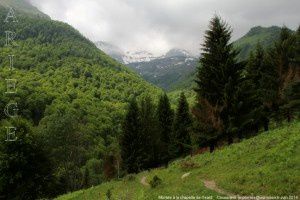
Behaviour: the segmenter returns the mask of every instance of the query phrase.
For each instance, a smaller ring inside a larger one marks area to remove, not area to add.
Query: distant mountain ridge
[[[243,60],[247,59],[250,54],[250,53],[256,46],[258,42],[265,48],[266,48],[270,47],[273,43],[275,41],[279,38],[281,30],[281,28],[277,26],[265,27],[260,26],[256,26],[256,27],[251,28],[244,36],[234,42],[234,46],[238,49],[240,50],[239,59]]]
[[[146,51],[130,52],[131,51],[124,52],[118,47],[114,45],[110,44],[106,42],[95,42],[96,46],[110,56],[120,62],[125,64],[134,70],[146,80],[166,90],[170,90],[173,86],[178,84],[189,76],[195,71],[197,63],[196,61],[197,59],[191,55],[188,51],[181,49],[175,48],[168,51],[168,52],[161,56],[156,57],[152,54]]]
[[[137,72],[146,80],[166,90],[172,90],[173,86],[178,84],[186,79],[189,75],[195,71],[197,64],[197,58],[191,56],[187,51],[178,49],[172,49],[164,55],[160,57],[149,62],[145,62],[131,63],[127,65]]]
[[[250,55],[251,51],[255,50],[256,46],[259,42],[265,49],[269,48],[273,45],[275,41],[279,39],[281,30],[281,27],[276,26],[266,27],[258,26],[254,26],[256,27],[251,28],[246,34],[237,40],[233,42],[234,47],[240,51],[239,55],[237,57],[240,61],[248,59],[249,55]],[[195,70],[194,72],[189,75],[186,79],[173,86],[173,89],[178,89],[180,90],[185,89],[189,89],[193,88],[196,74]]]
[[[142,53],[120,52],[119,48],[114,47],[114,48],[107,49],[110,45],[105,46],[97,45],[99,43],[96,43],[97,47],[99,48],[112,57],[120,62],[124,63],[141,75],[144,79],[166,90],[183,89],[192,88],[195,77],[195,73],[197,65],[197,58],[193,57],[190,53],[185,50],[179,49],[171,49],[166,54],[159,57],[155,57],[150,53],[143,51]],[[240,52],[238,56],[239,61],[247,59],[253,49],[254,50],[258,42],[265,48],[269,47],[279,38],[281,29],[280,27],[275,26],[267,27],[257,26],[250,29],[245,35],[234,42],[233,44]]]
[[[157,57],[152,54],[152,53],[145,51],[137,51],[131,52],[133,51],[128,51],[124,52],[122,49],[117,46],[113,44],[103,41],[97,41],[99,42],[95,42],[95,44],[99,49],[103,51],[110,56],[116,60],[124,64],[134,63],[141,62],[148,62],[157,58]]]

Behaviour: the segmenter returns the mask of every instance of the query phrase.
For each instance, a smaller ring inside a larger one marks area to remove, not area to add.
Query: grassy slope
[[[234,42],[234,46],[240,50],[241,51],[238,57],[241,61],[247,59],[250,54],[250,52],[254,50],[255,49],[258,42],[265,48],[268,48],[272,46],[275,41],[279,38],[280,34],[281,28],[276,26],[268,27],[264,27],[259,26],[251,28],[251,29],[247,34],[236,41]]]
[[[216,193],[205,188],[201,180],[215,180],[220,187],[232,193],[243,195],[300,195],[300,146],[300,123],[299,121],[292,124],[283,126],[255,137],[216,151],[212,154],[208,153],[193,157],[188,157],[184,159],[175,161],[166,169],[155,169],[148,172],[143,172],[136,175],[134,181],[127,178],[117,181],[113,181],[85,190],[78,191],[58,198],[58,200],[95,199],[104,199],[108,189],[110,188],[114,197],[125,197],[126,200],[134,199],[151,200],[157,199],[158,195],[196,195],[200,196],[205,195],[216,195]],[[163,184],[155,189],[140,185],[140,181],[143,176],[147,176],[148,181],[155,175],[157,175],[163,180]],[[180,177],[187,172],[191,172],[191,175],[184,180]],[[186,167],[182,167],[184,163],[195,167],[190,168]]]

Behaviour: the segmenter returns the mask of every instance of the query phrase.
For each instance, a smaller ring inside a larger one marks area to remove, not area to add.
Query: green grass
[[[174,161],[168,168],[155,169],[135,175],[131,175],[132,178],[126,177],[119,181],[112,181],[86,190],[82,190],[59,197],[57,200],[70,200],[89,199],[87,200],[105,199],[106,192],[111,189],[114,199],[130,199],[153,200],[158,199],[158,195],[197,196],[215,196],[219,194],[204,187],[202,180],[214,180],[219,187],[231,193],[242,195],[263,196],[280,195],[278,196],[293,195],[300,195],[300,122],[298,121],[261,134],[257,136],[218,150],[211,154],[207,153],[193,157],[188,157]],[[162,179],[162,184],[154,189],[141,185],[140,182],[143,176],[147,176],[148,183],[156,175]],[[183,180],[180,177],[187,172],[191,172],[190,176]]]

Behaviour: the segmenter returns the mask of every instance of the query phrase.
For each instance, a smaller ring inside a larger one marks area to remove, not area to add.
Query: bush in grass
[[[183,160],[180,164],[181,169],[185,171],[197,168],[199,167],[199,165],[191,160]]]
[[[108,189],[106,193],[106,196],[107,200],[112,200],[112,194],[111,189]]]
[[[133,181],[137,178],[135,177],[137,176],[130,174],[126,176],[125,180],[129,181]]]
[[[160,185],[162,184],[162,179],[160,179],[156,174],[150,182],[150,184],[151,188],[155,188]]]

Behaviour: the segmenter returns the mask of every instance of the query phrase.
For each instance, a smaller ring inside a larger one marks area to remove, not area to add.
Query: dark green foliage
[[[107,200],[112,200],[112,194],[111,189],[108,189],[106,193],[106,196]]]
[[[103,174],[103,165],[102,161],[94,158],[92,158],[86,162],[86,164],[84,168],[84,173],[83,171],[84,176],[83,187],[88,187],[97,185],[103,182],[104,181]]]
[[[295,43],[291,44],[291,47],[289,55],[290,71],[294,72],[291,83],[289,83],[287,87],[284,89],[283,94],[284,98],[283,100],[284,102],[282,107],[281,108],[285,117],[288,120],[286,121],[290,121],[294,118],[300,117],[300,26],[294,36],[294,42]]]
[[[41,147],[47,154],[52,162],[53,172],[61,189],[50,191],[54,194],[61,192],[66,192],[86,187],[84,183],[95,185],[105,180],[104,171],[104,161],[112,143],[105,137],[108,135],[117,140],[121,133],[121,122],[124,116],[126,103],[133,95],[141,99],[146,93],[157,97],[161,91],[147,83],[130,70],[110,58],[96,48],[93,43],[86,39],[76,30],[64,23],[51,20],[47,17],[42,17],[17,10],[18,23],[0,23],[0,30],[11,30],[17,33],[16,43],[18,47],[5,47],[5,34],[0,34],[0,49],[1,53],[0,62],[0,78],[4,80],[8,78],[18,79],[17,89],[18,93],[13,96],[6,95],[6,82],[1,80],[0,87],[0,110],[3,111],[8,102],[14,101],[18,103],[20,117],[29,121],[42,139]],[[9,62],[8,55],[15,54],[14,66],[15,70],[9,72]],[[0,19],[4,19],[8,11],[0,2]],[[120,156],[114,151],[113,167],[120,165]],[[97,170],[92,170],[90,160],[97,160]],[[83,180],[87,177],[84,170],[87,165],[89,170],[89,180]],[[7,118],[2,112],[0,118],[1,122]]]
[[[144,164],[143,168],[146,169],[153,167],[157,167],[158,165],[159,158],[157,158],[157,154],[158,156],[160,152],[159,145],[159,133],[157,127],[156,112],[155,114],[156,108],[152,102],[151,98],[148,96],[141,100],[140,110],[141,124],[141,128],[140,132],[142,140],[141,142],[143,147],[142,150],[144,154]]]
[[[189,107],[185,95],[182,93],[179,100],[177,109],[175,115],[173,124],[173,128],[171,141],[172,145],[171,149],[173,157],[177,157],[181,156],[186,155],[191,151],[191,145],[190,130],[192,123],[191,114],[190,116]]]
[[[276,26],[266,27],[257,26],[250,29],[250,31],[245,35],[236,41],[234,43],[235,48],[239,49],[240,51],[238,58],[240,60],[247,60],[251,53],[256,47],[256,44],[259,42],[264,48],[268,48],[272,47],[273,43],[278,40],[280,36],[281,28]]]
[[[168,98],[166,95],[161,96],[157,108],[152,102],[151,97],[146,97],[140,101],[140,107],[135,100],[132,100],[129,105],[127,113],[123,123],[123,135],[120,143],[124,169],[129,173],[135,173],[140,171],[140,170],[152,168],[167,164],[170,160],[180,156],[187,155],[191,149],[190,128],[192,124],[192,120],[189,111],[189,106],[183,93],[182,93],[174,120],[173,119],[173,112],[170,106]]]
[[[152,167],[157,167],[161,161],[158,155],[160,155],[160,133],[157,128],[156,109],[150,97],[146,97],[141,100],[139,107],[135,99],[130,102],[127,114],[123,123],[123,135],[121,139],[121,150],[124,168],[126,169],[128,173],[134,173],[144,169],[148,169]]]
[[[89,169],[87,168],[84,169],[83,185],[84,188],[88,188],[90,186],[89,181],[90,180]]]
[[[169,100],[167,95],[165,94],[160,97],[158,104],[157,112],[156,115],[158,123],[157,122],[158,127],[157,127],[159,132],[161,145],[160,143],[160,155],[161,162],[166,164],[169,161],[170,157],[170,146],[172,134],[172,126],[174,118],[174,113],[172,109],[171,108]]]
[[[9,126],[8,122],[1,123],[1,127],[3,124],[3,129],[1,128],[0,149],[0,195],[1,199],[6,199],[17,200],[21,199],[28,200],[37,199],[46,196],[55,194],[54,181],[52,164],[49,159],[47,153],[41,148],[44,147],[40,144],[36,135],[33,135],[31,125],[26,120],[16,119],[11,124],[18,129],[17,136],[18,140],[14,142],[6,142],[4,136],[6,136],[6,131],[5,126]]]
[[[300,81],[299,81],[289,85],[284,92],[285,99],[283,100],[285,101],[283,106],[281,108],[284,115],[288,122],[289,122],[293,119],[298,118],[300,117]]]
[[[151,188],[155,188],[162,184],[162,179],[160,179],[156,174],[150,182],[150,184]]]
[[[252,91],[254,96],[253,103],[255,103],[255,107],[252,108],[257,110],[255,119],[253,122],[254,128],[257,129],[253,131],[257,132],[259,127],[262,123],[267,131],[268,129],[268,125],[270,118],[271,111],[274,106],[273,103],[276,98],[278,89],[277,78],[277,73],[272,65],[269,60],[268,56],[263,49],[260,44],[258,44],[255,52],[250,55],[246,69],[246,75],[248,83],[250,87],[249,90]]]
[[[299,67],[299,62],[297,62],[297,57],[299,57],[299,51],[297,51],[299,44],[299,40],[296,33],[292,33],[287,27],[283,27],[281,31],[280,38],[275,44],[273,48],[269,51],[268,58],[269,63],[273,66],[276,73],[276,90],[276,96],[272,103],[273,107],[272,108],[274,118],[278,121],[282,120],[283,116],[281,111],[284,111],[284,118],[290,121],[291,117],[288,110],[281,109],[287,102],[288,97],[285,96],[286,90],[289,90],[290,84],[300,80],[299,73],[300,72]]]
[[[81,188],[82,180],[82,174],[79,168],[84,165],[88,156],[87,154],[88,146],[91,145],[92,138],[88,135],[84,135],[80,129],[79,124],[80,119],[78,112],[66,106],[58,107],[57,111],[43,119],[40,124],[40,134],[43,138],[43,146],[49,153],[48,155],[55,160],[55,166],[57,174],[58,179],[62,181],[64,185],[65,192],[75,190]]]
[[[201,67],[198,68],[197,81],[196,80],[197,86],[195,90],[198,96],[198,104],[197,109],[198,116],[208,115],[206,117],[210,121],[210,127],[206,127],[207,131],[213,136],[209,136],[210,140],[214,140],[220,135],[227,138],[230,142],[234,136],[234,129],[236,129],[233,122],[236,117],[237,108],[239,103],[237,91],[241,80],[241,71],[243,68],[243,64],[236,61],[237,51],[233,49],[232,43],[230,43],[231,35],[231,30],[226,23],[221,20],[217,15],[210,22],[209,30],[206,32],[205,41],[202,49],[204,52],[200,61]],[[205,118],[205,117],[198,117],[198,120]],[[204,109],[201,104],[206,104]]]
[[[128,173],[134,173],[139,171],[143,168],[144,162],[144,158],[145,152],[143,152],[144,145],[141,131],[141,124],[140,111],[137,103],[135,99],[132,99],[129,104],[129,106],[124,122],[122,126],[123,128],[123,132],[120,145],[121,147],[123,164]]]

